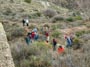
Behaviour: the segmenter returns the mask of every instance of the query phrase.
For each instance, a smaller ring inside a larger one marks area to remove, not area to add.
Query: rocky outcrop
[[[1,23],[0,24],[0,67],[14,67],[13,59],[12,58],[9,44],[8,44],[5,32],[3,27]]]

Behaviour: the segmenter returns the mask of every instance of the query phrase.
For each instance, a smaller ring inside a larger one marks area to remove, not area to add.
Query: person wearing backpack
[[[64,38],[66,39],[66,43],[67,43],[66,47],[71,47],[72,45],[72,39],[70,35],[66,34],[65,34]]]
[[[39,37],[38,33],[36,31],[35,33],[34,40],[36,40],[37,41]]]
[[[26,40],[27,45],[30,45],[31,41],[30,35],[29,32],[25,38],[25,42]]]

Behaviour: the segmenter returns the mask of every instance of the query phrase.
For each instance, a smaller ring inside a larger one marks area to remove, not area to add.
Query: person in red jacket
[[[64,52],[64,48],[61,46],[59,46],[58,49],[58,53],[60,54]]]
[[[32,32],[31,34],[31,38],[34,39],[35,35],[35,32]]]

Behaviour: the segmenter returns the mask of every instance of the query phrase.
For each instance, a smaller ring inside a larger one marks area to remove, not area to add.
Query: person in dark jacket
[[[25,19],[22,20],[23,26],[25,26]]]
[[[56,39],[53,39],[53,49],[55,52],[57,43]]]

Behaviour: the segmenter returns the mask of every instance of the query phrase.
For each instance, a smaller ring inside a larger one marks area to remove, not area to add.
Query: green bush
[[[58,21],[63,21],[65,19],[62,17],[55,17],[55,20]]]
[[[35,14],[39,17],[42,15],[40,14],[42,13],[38,12]]]
[[[73,49],[79,49],[81,46],[81,42],[79,38],[74,38],[73,41]]]
[[[78,33],[77,31],[75,35],[78,37],[81,36],[86,32],[84,31],[79,31]]]
[[[24,29],[23,28],[19,28],[17,29],[12,31],[11,36],[14,37],[19,37],[24,36]]]
[[[82,20],[82,17],[80,16],[76,16],[75,18],[74,16],[75,20]]]
[[[24,36],[24,29],[23,28],[19,28],[21,27],[16,24],[12,24],[12,25],[8,23],[4,23],[3,26],[4,24],[5,32],[6,30],[7,39],[10,41],[16,38]]]
[[[55,25],[50,26],[52,27],[52,30],[56,30],[57,28],[57,26]]]
[[[20,62],[20,66],[23,67],[30,67],[30,61],[25,59],[24,59]]]
[[[74,38],[73,40],[74,44],[80,43],[79,42],[79,38]]]
[[[24,0],[24,2],[29,3],[31,3],[32,0]]]
[[[36,12],[36,13],[31,14],[29,17],[34,19],[38,17],[41,17],[41,13],[40,12]]]
[[[53,37],[58,38],[61,33],[58,31],[54,31],[52,34]]]
[[[56,16],[52,18],[52,21],[53,23],[57,21],[63,21],[64,19],[65,18],[58,16]]]
[[[70,18],[66,18],[66,21],[71,22],[75,21],[74,20],[73,17],[68,17]]]

